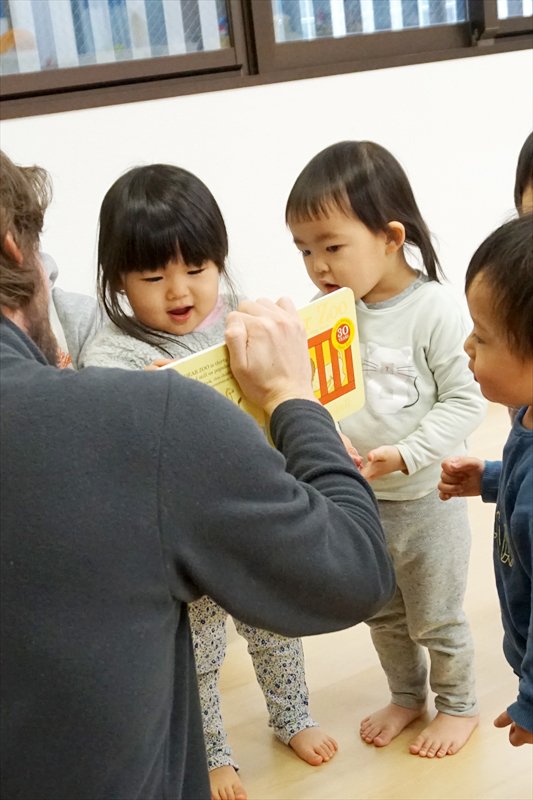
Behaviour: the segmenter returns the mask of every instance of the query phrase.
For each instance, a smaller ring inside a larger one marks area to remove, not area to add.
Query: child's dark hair
[[[525,191],[528,186],[533,186],[533,132],[531,132],[523,144],[519,154],[516,170],[514,192],[514,200],[516,209],[520,212],[522,204],[522,197]]]
[[[508,221],[492,233],[478,248],[472,257],[466,273],[465,289],[467,293],[476,275],[481,274],[489,286],[493,301],[493,311],[496,324],[502,331],[512,352],[524,359],[533,359],[533,219],[530,215]]]
[[[348,215],[353,213],[374,233],[386,231],[389,221],[399,221],[404,225],[407,244],[416,246],[421,254],[423,263],[430,279],[438,281],[443,273],[433,246],[430,233],[420,213],[407,177],[399,162],[384,147],[369,141],[343,141],[330,146],[316,155],[301,172],[290,193],[286,208],[286,222],[311,220],[327,214],[336,207]]]
[[[122,275],[130,272],[155,270],[165,267],[170,261],[179,260],[190,266],[199,266],[207,260],[213,261],[224,278],[230,294],[235,295],[226,267],[225,261],[228,253],[228,238],[222,214],[211,192],[199,178],[182,168],[164,163],[133,168],[119,178],[106,193],[100,209],[98,247],[98,283],[101,300],[108,315],[114,324],[133,337],[157,346],[164,350],[163,343],[171,337],[153,331],[125,313],[120,300]]]

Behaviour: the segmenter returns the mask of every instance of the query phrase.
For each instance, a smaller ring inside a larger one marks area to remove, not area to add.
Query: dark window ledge
[[[0,103],[0,116],[3,120],[119,104],[166,98],[191,94],[264,85],[282,82],[379,69],[494,54],[533,48],[533,35],[523,34],[499,40],[482,40],[477,44],[445,50],[368,58],[318,66],[302,66],[259,75],[244,75],[239,67],[223,68],[219,71],[176,76],[150,75],[141,80],[108,82],[83,88],[63,88],[51,91],[10,93],[9,97],[4,96]],[[0,82],[0,97],[3,88]]]

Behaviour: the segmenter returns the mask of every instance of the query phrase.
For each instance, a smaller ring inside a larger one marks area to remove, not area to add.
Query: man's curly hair
[[[51,198],[51,183],[47,172],[39,167],[20,167],[15,164],[0,150],[0,304],[12,309],[25,307],[33,296],[35,291],[37,278],[35,257],[39,246],[39,237],[42,230],[45,212]],[[22,256],[21,264],[6,245],[6,237],[10,233]]]

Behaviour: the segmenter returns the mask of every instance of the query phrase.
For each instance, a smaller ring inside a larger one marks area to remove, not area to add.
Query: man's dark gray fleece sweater
[[[272,417],[272,437],[280,452],[269,446],[254,421],[208,387],[165,370],[159,374],[92,368],[79,372],[50,368],[34,344],[14,325],[2,317],[0,324],[1,410],[2,640],[2,797],[6,800],[133,800],[210,798],[186,603],[206,594],[239,619],[292,637],[342,629],[369,617],[389,599],[395,585],[372,492],[350,462],[327,412],[310,401],[288,401]]]

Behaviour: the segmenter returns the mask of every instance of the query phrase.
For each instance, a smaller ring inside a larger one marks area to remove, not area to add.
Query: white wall
[[[50,171],[54,185],[54,200],[47,217],[42,247],[59,262],[61,287],[94,294],[96,226],[99,206],[105,192],[122,171],[139,163],[174,162],[199,175],[211,189],[221,206],[230,234],[230,267],[241,289],[250,296],[289,294],[301,305],[313,291],[284,223],[284,205],[293,181],[308,160],[323,147],[342,139],[372,139],[389,148],[405,167],[424,217],[436,236],[442,264],[459,294],[469,256],[486,235],[513,212],[514,173],[519,150],[532,125],[533,68],[531,51],[509,53],[329,77],[6,121],[0,127],[2,149],[18,164],[37,163]]]

